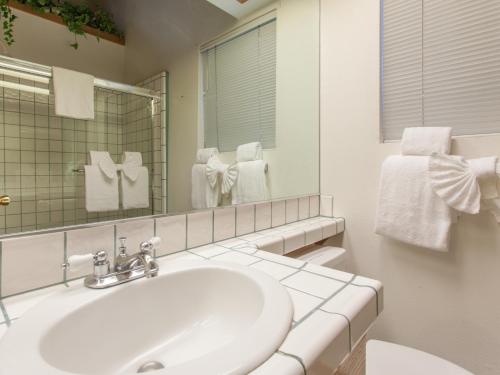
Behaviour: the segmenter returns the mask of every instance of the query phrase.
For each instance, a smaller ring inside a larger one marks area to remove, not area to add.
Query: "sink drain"
[[[150,361],[145,363],[138,368],[137,373],[143,373],[157,370],[165,368],[163,364],[159,362],[155,361]]]

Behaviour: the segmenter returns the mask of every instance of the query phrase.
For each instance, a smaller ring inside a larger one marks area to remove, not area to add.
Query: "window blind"
[[[205,147],[218,147],[220,151],[234,151],[238,145],[250,142],[260,141],[264,148],[273,148],[275,144],[276,64],[276,22],[273,20],[202,53],[203,74],[204,136]]]
[[[455,135],[485,134],[500,132],[500,2],[496,0],[459,1],[455,0],[383,0],[382,39],[382,134],[384,139],[399,139],[405,127],[416,126],[451,126]]]

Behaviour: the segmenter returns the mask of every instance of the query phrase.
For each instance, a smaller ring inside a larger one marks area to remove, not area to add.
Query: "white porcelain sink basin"
[[[201,375],[246,374],[268,359],[279,347],[289,331],[293,309],[288,293],[276,280],[257,270],[232,264],[203,261],[173,261],[163,265],[157,278],[143,279],[105,290],[92,290],[81,287],[69,289],[54,295],[32,309],[10,328],[0,342],[0,375],[25,374],[49,375],[68,374],[136,374],[143,364],[153,361],[165,368],[148,372],[155,375],[176,375],[180,374]]]

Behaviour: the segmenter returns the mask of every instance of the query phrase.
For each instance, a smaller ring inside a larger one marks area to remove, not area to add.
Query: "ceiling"
[[[265,6],[274,2],[275,0],[217,0],[206,0],[209,2],[228,13],[237,19],[245,17],[259,9]]]

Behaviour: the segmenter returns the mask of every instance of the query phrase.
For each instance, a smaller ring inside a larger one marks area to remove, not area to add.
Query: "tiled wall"
[[[155,256],[163,256],[191,248],[239,236],[250,235],[254,232],[263,231],[300,220],[318,216],[320,212],[320,197],[316,195],[293,199],[236,206],[199,211],[186,214],[140,218],[76,228],[70,230],[22,236],[0,241],[0,296],[4,297],[49,285],[62,282],[91,273],[92,265],[77,272],[70,271],[66,274],[61,268],[61,263],[65,262],[68,256],[104,250],[113,258],[119,245],[117,238],[126,236],[129,253],[137,252],[139,243],[155,235],[162,238],[162,243]],[[315,233],[311,232],[308,237],[312,241],[316,240]]]
[[[93,121],[74,120],[55,116],[53,95],[49,96],[0,87],[0,194],[10,195],[12,202],[8,207],[0,207],[0,234],[34,230],[100,221],[161,213],[166,204],[166,135],[160,134],[166,131],[166,103],[153,105],[150,99],[101,89],[95,89],[95,103],[96,115]],[[150,209],[106,212],[102,213],[88,213],[85,208],[84,175],[75,171],[87,163],[87,156],[89,150],[108,150],[116,162],[120,162],[121,153],[126,150],[142,152],[145,164],[149,168],[152,189]],[[166,74],[163,73],[148,80],[145,84],[161,93],[162,101],[166,101]],[[3,76],[2,80],[48,88],[48,86],[30,81]],[[154,135],[158,140],[151,140]]]

